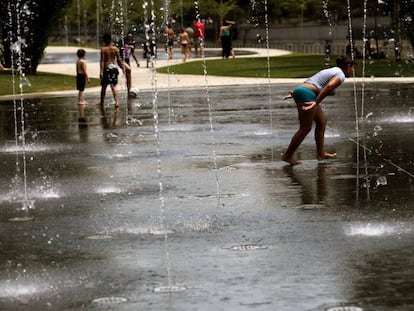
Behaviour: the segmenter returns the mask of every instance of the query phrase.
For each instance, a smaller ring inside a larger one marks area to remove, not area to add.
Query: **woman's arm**
[[[316,104],[318,104],[335,89],[339,86],[340,86],[341,82],[340,78],[336,77],[333,77],[322,90],[321,90],[317,96],[316,100]]]

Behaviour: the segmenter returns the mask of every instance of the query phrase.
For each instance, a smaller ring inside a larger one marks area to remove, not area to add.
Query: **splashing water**
[[[331,19],[331,15],[328,8],[329,0],[323,0],[322,2],[322,6],[324,15],[326,18],[328,22],[329,28],[328,37],[330,38],[332,35],[332,30],[333,28]]]
[[[355,119],[356,141],[357,147],[356,154],[357,166],[357,170],[356,189],[360,189],[359,188],[360,164],[360,145],[359,141],[360,137],[359,132],[359,120],[358,105],[356,84],[355,77],[355,72],[352,73],[354,78],[353,82],[354,98]],[[355,59],[354,50],[353,32],[352,23],[352,17],[350,0],[347,0],[348,27],[348,32],[351,56],[353,60]],[[364,148],[363,153],[364,157],[365,177],[365,183],[368,183],[368,173],[367,156]],[[367,194],[367,198],[370,199],[369,187],[366,187]],[[359,195],[358,190],[356,192],[357,200]],[[366,3],[364,3],[364,7],[366,8]],[[366,14],[364,14],[364,18],[366,18]],[[365,26],[367,21],[364,21]],[[362,98],[364,95],[362,92]]]
[[[329,0],[323,0],[322,3],[323,12],[325,17],[327,21],[329,26],[328,37],[326,41],[327,46],[332,40],[333,32],[333,27],[332,22],[331,15],[328,8]],[[330,51],[326,50],[325,53],[325,63],[328,65],[330,61]]]
[[[251,19],[257,29],[263,22],[265,29],[265,34],[266,50],[267,54],[266,57],[267,79],[268,105],[269,115],[270,133],[274,132],[273,131],[273,126],[272,103],[271,74],[270,54],[269,37],[269,31],[268,8],[268,4],[267,0],[262,0],[262,2],[259,0],[250,0],[251,8]],[[256,35],[258,43],[262,43],[262,36],[258,34]],[[271,151],[271,159],[274,160],[274,151],[272,146]],[[263,17],[263,20],[260,18]]]
[[[221,192],[218,171],[217,159],[215,137],[213,119],[212,105],[210,99],[208,77],[208,73],[206,61],[204,51],[204,40],[202,40],[200,46],[201,52],[203,73],[204,79],[205,99],[208,107],[208,111],[210,130],[210,138],[212,147],[213,163],[214,170],[216,183],[217,199],[217,207],[220,207],[221,203],[220,202],[220,194]],[[194,6],[196,13],[196,19],[200,21],[199,4],[196,0]]]
[[[171,263],[168,245],[168,238],[169,232],[166,228],[165,223],[166,206],[163,192],[162,171],[161,153],[160,149],[159,124],[158,93],[157,84],[157,73],[154,58],[151,58],[151,76],[152,98],[152,108],[154,123],[154,134],[156,142],[157,166],[158,182],[159,188],[158,195],[160,203],[160,214],[159,216],[160,228],[159,232],[164,233],[164,250],[167,273],[167,288],[172,287],[171,274]],[[155,19],[155,6],[153,1],[151,0],[151,23],[148,19],[148,2],[144,2],[143,6],[146,26],[145,29],[145,34],[147,41],[149,41],[149,32],[155,35],[155,27],[154,23]]]
[[[16,176],[13,180],[23,182],[23,198],[16,201],[22,202],[22,210],[26,211],[30,209],[34,208],[34,201],[28,199],[27,173],[26,158],[25,123],[25,108],[23,96],[24,90],[23,91],[24,86],[31,86],[30,82],[24,74],[24,65],[23,63],[25,58],[24,54],[26,46],[25,35],[26,23],[23,17],[30,16],[31,13],[28,5],[18,2],[13,5],[8,3],[9,20],[10,26],[17,25],[14,34],[11,26],[10,28],[9,37],[17,39],[10,45],[11,53],[12,74],[13,96],[14,117],[15,125],[15,140],[16,150],[21,149],[22,167],[23,178],[18,177],[21,172],[19,152],[16,151]],[[19,77],[19,90],[20,97],[17,102],[16,77]],[[20,129],[19,131],[18,113],[20,113]],[[21,148],[19,148],[19,141],[21,144]],[[15,15],[11,13],[15,11]]]

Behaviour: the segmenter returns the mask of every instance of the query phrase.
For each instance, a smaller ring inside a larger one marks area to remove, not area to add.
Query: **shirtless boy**
[[[119,50],[116,46],[112,45],[111,34],[104,34],[103,39],[105,46],[101,48],[100,55],[100,69],[101,89],[100,104],[102,109],[104,106],[104,101],[106,93],[107,86],[110,85],[113,95],[115,102],[115,108],[119,110],[118,93],[116,86],[118,82],[118,76],[119,72],[116,63],[121,68],[124,73],[126,64],[122,62],[120,55]]]
[[[78,49],[77,52],[78,59],[76,63],[76,84],[78,92],[78,105],[86,105],[88,104],[84,99],[83,95],[86,83],[91,81],[90,80],[88,76],[86,63],[85,59],[85,55],[86,53],[84,49]]]

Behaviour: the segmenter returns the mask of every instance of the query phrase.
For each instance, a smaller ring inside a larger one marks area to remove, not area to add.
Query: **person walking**
[[[112,41],[111,34],[107,33],[103,35],[103,39],[105,46],[101,48],[100,53],[100,69],[101,89],[100,104],[102,110],[104,107],[104,101],[105,99],[107,86],[110,85],[113,95],[115,103],[115,108],[119,110],[118,94],[117,87],[119,71],[117,65],[117,63],[120,69],[125,73],[125,67],[130,67],[122,62],[119,50],[116,46],[112,45]]]
[[[325,97],[333,93],[345,80],[345,78],[350,76],[354,70],[356,64],[354,60],[347,56],[342,56],[337,58],[335,67],[322,70],[305,80],[302,84],[296,87],[286,98],[293,98],[297,106],[300,128],[293,136],[289,145],[286,151],[282,156],[282,160],[287,162],[292,165],[300,164],[301,162],[293,158],[294,153],[307,135],[311,131],[313,122],[315,122],[315,137],[317,152],[317,159],[320,160],[335,158],[337,153],[329,153],[325,151],[324,142],[324,138],[327,121],[320,104]]]
[[[88,105],[88,104],[84,99],[83,95],[86,84],[90,82],[90,78],[88,76],[87,67],[85,58],[86,52],[84,49],[78,49],[77,51],[77,55],[78,59],[76,63],[76,84],[78,92],[78,105]]]

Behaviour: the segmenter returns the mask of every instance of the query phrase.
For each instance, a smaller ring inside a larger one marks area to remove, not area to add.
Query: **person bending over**
[[[294,88],[294,89],[287,98],[293,97],[297,106],[300,128],[293,136],[289,145],[286,151],[282,156],[283,160],[293,165],[301,163],[293,157],[294,153],[307,135],[311,131],[313,122],[315,122],[315,137],[317,152],[317,160],[335,158],[337,153],[329,153],[325,151],[324,142],[325,130],[327,122],[325,115],[320,105],[321,101],[328,95],[334,93],[335,89],[341,85],[345,80],[345,78],[351,75],[355,68],[355,61],[351,58],[347,56],[342,56],[337,58],[336,63],[337,66],[322,70],[307,79],[300,85]]]

